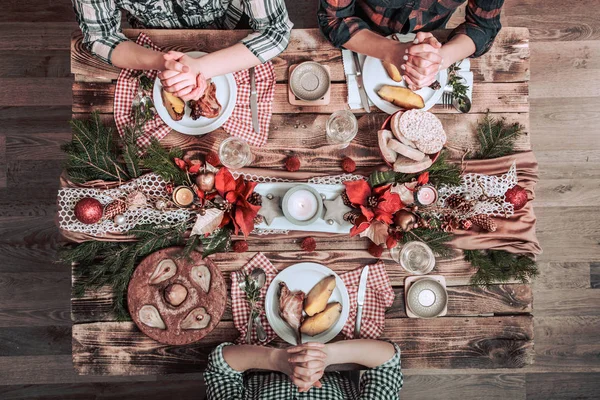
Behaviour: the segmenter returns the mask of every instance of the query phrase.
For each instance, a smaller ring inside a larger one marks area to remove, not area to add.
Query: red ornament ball
[[[217,166],[221,164],[220,159],[217,153],[213,151],[210,151],[206,154],[205,161],[213,166]]]
[[[505,200],[513,205],[515,211],[522,209],[528,201],[528,196],[527,192],[522,186],[517,185],[512,188],[506,191],[505,196]]]
[[[295,172],[299,170],[301,164],[300,160],[298,156],[293,155],[288,157],[285,162],[285,168],[290,172]]]
[[[348,157],[345,157],[342,161],[341,165],[343,170],[348,173],[353,173],[356,169],[356,165],[355,161]]]
[[[98,222],[102,219],[104,206],[103,208],[102,204],[98,200],[90,197],[85,197],[77,202],[74,208],[74,214],[78,221],[85,224],[94,224]]]
[[[242,253],[247,251],[248,249],[248,243],[245,241],[235,241],[233,245],[233,250],[238,253]]]
[[[312,252],[315,251],[316,247],[316,243],[315,239],[311,237],[306,237],[308,238],[303,239],[301,243],[301,247],[304,251],[308,252]]]
[[[369,246],[368,248],[368,252],[374,257],[376,258],[380,258],[382,254],[384,249],[383,246],[375,244],[373,241]]]

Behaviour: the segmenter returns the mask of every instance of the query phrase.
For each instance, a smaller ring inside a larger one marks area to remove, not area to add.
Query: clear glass
[[[355,137],[358,131],[358,123],[354,114],[348,110],[341,110],[332,114],[327,121],[326,128],[327,139],[329,144],[336,145],[341,149],[346,148]]]
[[[399,245],[391,249],[390,252],[392,258],[401,265],[401,267],[411,274],[422,275],[426,274],[432,271],[435,265],[435,257],[429,246],[422,242],[418,241],[411,241],[404,245]]]
[[[225,167],[233,169],[238,169],[248,165],[252,162],[253,156],[249,145],[242,139],[234,137],[230,137],[222,142],[219,148],[219,155],[221,162]]]

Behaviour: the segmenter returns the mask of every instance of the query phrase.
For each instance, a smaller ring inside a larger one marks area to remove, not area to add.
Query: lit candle
[[[428,289],[425,289],[418,293],[418,301],[421,305],[425,307],[429,307],[433,305],[435,302],[436,297],[434,292],[433,291]]]
[[[306,221],[312,218],[316,214],[318,207],[318,203],[317,199],[313,193],[307,190],[302,189],[296,191],[289,196],[287,203],[287,209],[291,217],[299,221]]]
[[[424,185],[418,189],[417,194],[417,200],[421,205],[426,206],[430,205],[436,202],[438,197],[437,192],[433,186],[429,185]]]
[[[191,205],[194,199],[194,195],[191,189],[187,187],[183,186],[178,186],[173,192],[173,200],[178,206],[183,207],[187,207]]]

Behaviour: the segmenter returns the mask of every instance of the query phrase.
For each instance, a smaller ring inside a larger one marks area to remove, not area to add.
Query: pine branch
[[[514,153],[514,145],[516,141],[521,135],[525,134],[524,127],[518,123],[508,124],[504,118],[495,119],[488,112],[483,120],[478,124],[477,131],[477,137],[481,148],[469,158],[476,159],[488,159],[500,157]]]
[[[205,238],[201,238],[201,242],[203,246],[203,257],[206,257],[215,253],[227,251],[231,244],[231,229],[225,227],[215,230],[209,237]]]
[[[443,231],[421,228],[417,228],[405,233],[402,237],[402,242],[405,244],[411,241],[418,240],[428,245],[436,256],[447,258],[453,256],[453,249],[446,244],[453,238],[451,234]]]
[[[464,250],[464,259],[469,262],[478,269],[471,279],[471,284],[477,286],[483,286],[487,287],[495,283],[503,283],[512,280],[517,280],[523,283],[527,283],[539,273],[536,263],[533,259],[527,256],[514,254],[501,250]]]
[[[201,244],[201,236],[199,235],[193,235],[188,238],[188,239],[182,252],[182,257],[187,258],[185,259],[190,259],[192,253],[197,250]]]
[[[444,149],[440,154],[435,163],[428,169],[429,175],[429,180],[433,185],[438,186],[442,185],[455,186],[461,184],[461,172],[459,166],[448,161],[448,154]]]
[[[122,153],[125,164],[127,171],[131,178],[136,178],[141,175],[141,171],[139,151],[136,141],[139,134],[137,128],[131,128],[127,127],[126,130],[124,143]]]
[[[153,139],[149,147],[147,148],[146,153],[142,160],[144,167],[151,170],[160,176],[166,181],[172,182],[176,185],[181,185],[189,183],[187,174],[176,166],[174,162],[174,158],[182,158],[183,154],[182,150],[178,148],[175,148],[168,150],[161,146],[157,139]]]

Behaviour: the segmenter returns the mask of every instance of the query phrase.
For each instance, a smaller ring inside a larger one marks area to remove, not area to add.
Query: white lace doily
[[[306,183],[323,184],[340,184],[347,181],[356,181],[365,179],[365,176],[350,174],[339,174],[341,175],[324,176],[314,177],[307,179]],[[232,171],[232,176],[236,179],[241,176],[247,181],[262,183],[285,182],[292,182],[294,181],[289,179],[253,174],[236,171]]]
[[[140,191],[148,197],[151,204],[159,200],[170,201],[170,196],[166,190],[166,183],[160,176],[150,173],[128,182],[116,188],[110,189],[82,188],[61,188],[58,193],[58,217],[59,227],[65,230],[97,236],[102,236],[107,233],[125,233],[136,226],[146,224],[161,224],[174,225],[186,221],[190,216],[190,212],[185,209],[181,209],[161,211],[150,207],[131,209],[126,210],[123,214],[127,221],[122,225],[117,225],[111,220],[104,220],[95,224],[84,224],[78,221],[74,214],[75,204],[84,197],[91,197],[97,199],[105,206],[116,199],[121,199],[134,191]]]
[[[464,215],[465,219],[478,214],[486,214],[491,216],[504,217],[511,217],[514,213],[514,209],[512,204],[504,201],[499,202],[482,198],[487,197],[497,197],[502,198],[507,190],[513,187],[518,183],[515,163],[513,163],[508,172],[500,176],[491,176],[472,173],[463,175],[461,185],[457,186],[443,186],[437,190],[439,196],[438,205],[445,207],[447,198],[451,195],[455,194],[460,195],[469,194],[473,200],[479,200],[474,202],[474,210]]]

